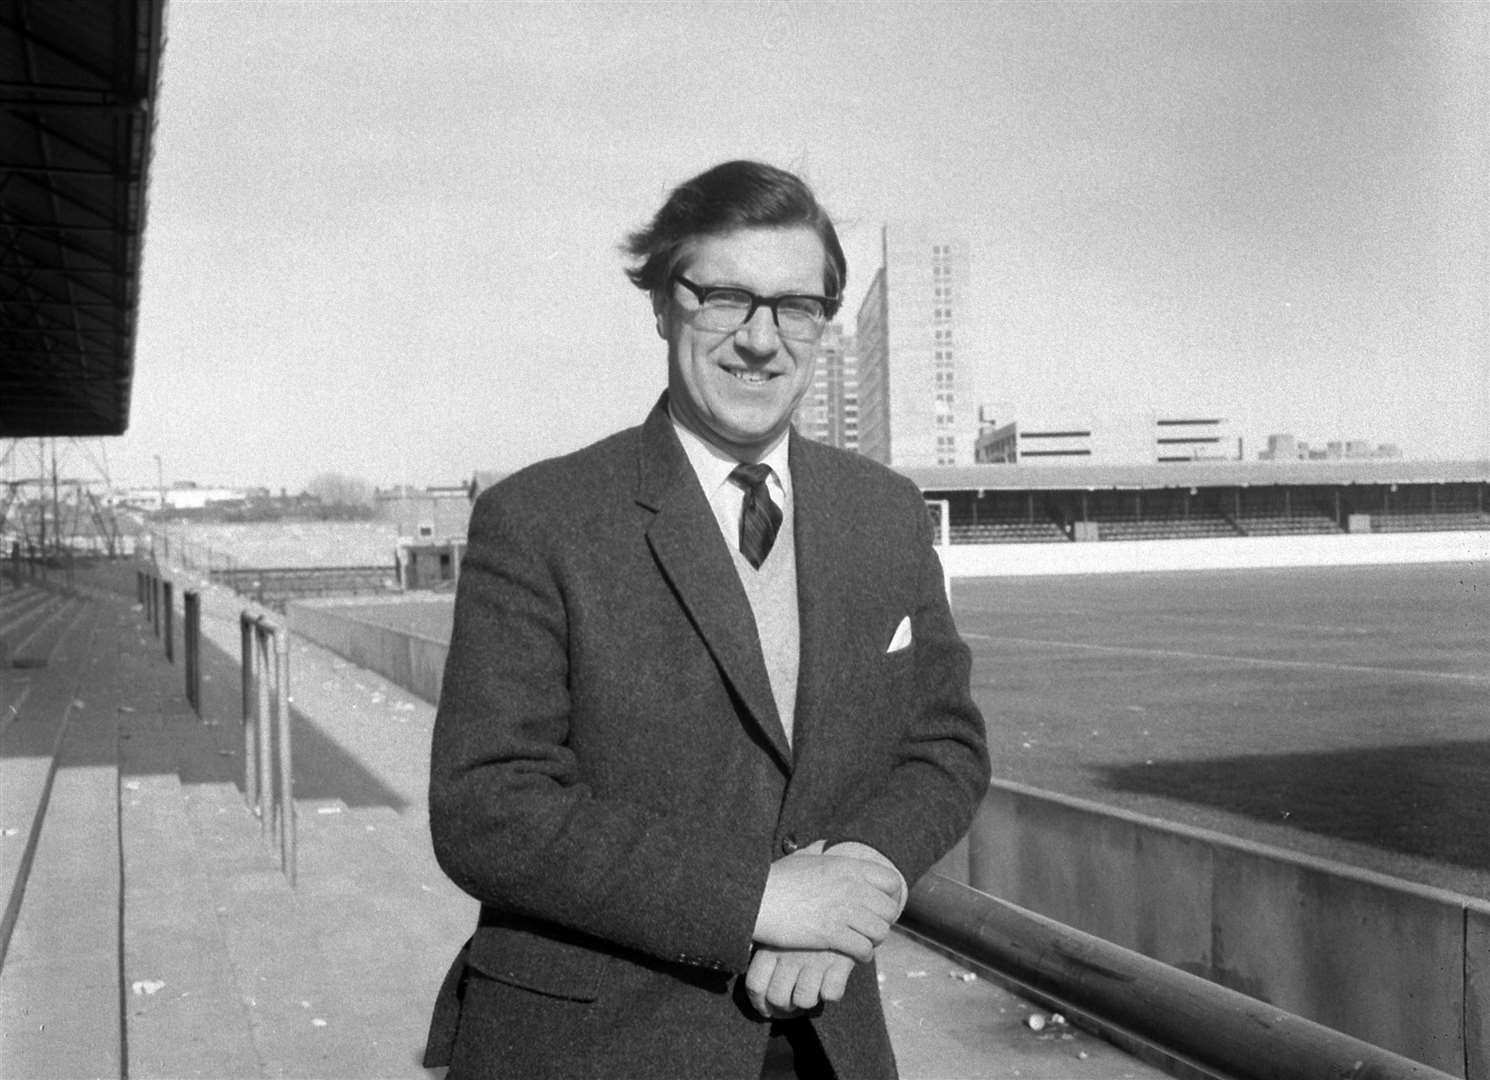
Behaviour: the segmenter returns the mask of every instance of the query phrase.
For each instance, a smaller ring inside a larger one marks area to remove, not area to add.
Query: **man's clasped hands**
[[[873,848],[853,842],[837,844],[828,853],[820,840],[776,861],[771,866],[754,930],[755,950],[745,979],[746,995],[755,1009],[767,1019],[794,1017],[823,1003],[841,1000],[854,964],[869,961],[905,905],[905,882],[889,861]]]

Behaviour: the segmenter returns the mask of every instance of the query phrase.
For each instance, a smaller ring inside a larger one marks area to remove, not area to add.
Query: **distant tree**
[[[322,473],[314,477],[307,486],[306,492],[318,498],[324,507],[371,508],[373,488],[368,482],[360,478],[337,473]]]

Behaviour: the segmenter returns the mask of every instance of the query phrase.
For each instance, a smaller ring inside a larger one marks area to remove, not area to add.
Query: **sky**
[[[461,483],[476,470],[508,471],[640,422],[665,383],[665,355],[644,297],[625,280],[618,243],[650,216],[673,186],[722,159],[753,157],[803,173],[838,223],[850,263],[845,315],[850,322],[877,267],[884,224],[937,220],[960,228],[972,248],[973,396],[1003,419],[1175,407],[1229,417],[1254,457],[1268,433],[1398,443],[1410,458],[1490,458],[1490,5],[1478,2],[860,3],[550,3],[170,0],[150,186],[130,430],[91,449],[117,483],[259,484],[298,491],[319,473],[340,472],[379,485]]]

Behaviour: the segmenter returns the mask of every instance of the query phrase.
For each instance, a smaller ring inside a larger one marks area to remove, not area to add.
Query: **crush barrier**
[[[913,890],[901,922],[910,929],[993,971],[999,978],[1068,1013],[1083,1018],[1126,1049],[1149,1050],[1231,1080],[1320,1080],[1331,1076],[1359,1080],[1453,1080],[1451,1075],[1117,946],[933,873],[922,879]]]
[[[972,887],[1070,927],[1453,1075],[1490,1080],[1490,902],[1006,781],[993,781],[968,836],[965,879]]]
[[[289,634],[286,626],[262,610],[244,609],[240,615],[244,741],[244,790],[246,800],[259,819],[261,832],[272,832],[280,848],[281,868],[292,887],[296,882],[296,826],[293,793],[291,730],[289,702]]]

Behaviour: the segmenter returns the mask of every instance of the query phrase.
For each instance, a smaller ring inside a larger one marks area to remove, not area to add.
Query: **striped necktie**
[[[739,550],[754,568],[758,569],[769,553],[781,524],[783,515],[781,509],[772,501],[767,482],[772,470],[767,464],[739,464],[731,473],[729,479],[744,490],[740,527]]]

